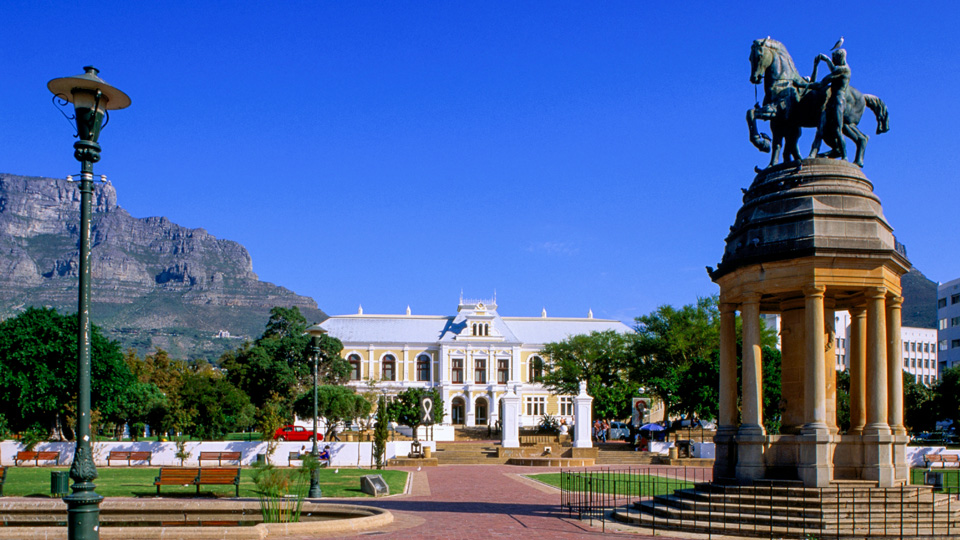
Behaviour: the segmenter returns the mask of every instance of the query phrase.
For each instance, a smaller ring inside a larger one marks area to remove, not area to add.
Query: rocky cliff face
[[[237,345],[235,340],[214,337],[221,331],[252,338],[262,331],[269,309],[275,306],[298,306],[310,321],[325,318],[314,300],[258,279],[246,248],[233,241],[217,239],[202,229],[186,229],[162,217],[134,218],[117,204],[117,194],[111,183],[96,184],[91,232],[93,322],[124,343],[145,351],[160,346],[181,357],[210,356]],[[11,316],[30,306],[53,306],[64,312],[76,312],[79,251],[79,214],[80,196],[78,183],[58,179],[0,174],[0,319]]]

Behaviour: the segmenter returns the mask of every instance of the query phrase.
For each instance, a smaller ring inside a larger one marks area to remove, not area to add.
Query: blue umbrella
[[[664,427],[658,424],[654,423],[650,423],[645,425],[641,426],[640,431],[646,430],[649,431],[664,431]]]

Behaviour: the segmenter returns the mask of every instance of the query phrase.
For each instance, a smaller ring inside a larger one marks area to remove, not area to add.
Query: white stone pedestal
[[[503,448],[520,448],[519,432],[520,398],[516,393],[515,388],[511,387],[508,393],[501,398],[503,417],[501,420],[501,431],[502,435],[501,444]]]
[[[586,382],[581,380],[579,394],[574,397],[575,419],[573,448],[588,448],[592,447],[591,433],[592,423],[592,404],[593,398],[586,393]]]

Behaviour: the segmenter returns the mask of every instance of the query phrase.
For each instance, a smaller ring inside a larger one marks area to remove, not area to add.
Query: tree
[[[628,378],[630,358],[629,337],[611,330],[572,336],[563,341],[544,345],[542,351],[547,358],[548,365],[541,382],[554,393],[562,395],[576,395],[579,391],[579,382],[584,379],[587,383],[587,391],[593,398],[593,415],[602,418],[623,418],[630,415],[631,397],[637,395],[638,383]]]
[[[325,435],[327,438],[340,422],[352,420],[360,416],[366,416],[370,414],[371,406],[369,402],[349,387],[336,385],[323,385],[318,387],[318,416],[324,419],[327,431]],[[312,418],[313,412],[313,394],[312,389],[301,394],[294,403],[294,410],[300,418]]]
[[[940,379],[935,388],[935,392],[934,405],[936,413],[935,418],[941,420],[952,420],[955,426],[960,425],[960,366],[954,366],[943,371]]]
[[[664,403],[666,415],[694,413],[715,416],[717,412],[702,400],[709,399],[711,404],[718,402],[711,391],[703,391],[703,384],[715,373],[719,376],[718,356],[720,343],[718,297],[698,298],[697,302],[678,309],[668,305],[661,306],[650,314],[636,318],[636,333],[633,337],[630,378],[636,381]],[[761,334],[761,348],[772,357],[776,342],[776,333],[765,327]],[[764,359],[764,377],[771,377],[767,384],[773,386],[779,372],[779,364],[767,375],[768,360]],[[737,326],[737,351],[740,358],[742,333],[739,320]],[[771,388],[769,399],[779,401],[779,394]],[[716,378],[709,386],[716,387]],[[771,410],[779,410],[775,405]],[[768,394],[765,390],[765,403]]]
[[[34,426],[41,426],[53,435],[59,431],[58,427],[68,427],[77,398],[77,350],[78,320],[76,315],[62,315],[52,308],[29,308],[16,317],[0,322],[0,402],[10,429],[19,432]],[[93,326],[91,337],[91,407],[101,415],[113,415],[122,407],[121,400],[125,388],[133,382],[133,376],[125,363],[118,343],[105,338],[98,326]]]
[[[187,413],[187,424],[184,431],[198,438],[210,440],[222,439],[228,432],[242,430],[252,425],[255,410],[248,396],[214,372],[208,371],[189,372],[184,377],[180,398],[182,407]]]
[[[220,366],[226,373],[227,380],[247,394],[257,408],[264,406],[271,396],[276,394],[284,404],[291,398],[297,385],[297,379],[292,365],[283,358],[279,359],[273,355],[269,347],[257,346],[246,343],[239,349],[221,355]],[[285,406],[289,411],[289,404]],[[275,348],[272,352],[278,352]]]
[[[420,409],[421,398],[428,397],[433,400],[433,419],[435,424],[443,422],[444,411],[442,395],[439,389],[410,388],[399,393],[387,406],[386,414],[388,418],[400,424],[411,428],[415,438],[418,429],[421,424],[422,416]]]
[[[933,431],[936,427],[936,421],[938,417],[936,409],[936,401],[941,387],[931,388],[915,381],[915,375],[903,370],[903,389],[904,423],[908,431]],[[945,386],[942,390],[948,390]]]
[[[378,403],[377,417],[377,421],[374,432],[374,438],[372,450],[377,469],[384,469],[385,461],[386,446],[388,437],[388,422],[389,422],[385,396],[382,395]]]

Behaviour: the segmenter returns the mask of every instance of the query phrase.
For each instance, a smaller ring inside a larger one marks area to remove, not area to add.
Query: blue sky
[[[5,68],[0,100],[6,104],[0,172],[61,177],[79,170],[72,156],[72,131],[51,104],[45,82],[94,64],[104,79],[130,94],[132,107],[116,112],[100,139],[104,152],[95,172],[107,174],[119,191],[119,203],[137,218],[158,215],[246,245],[260,277],[314,298],[328,313],[385,313],[452,314],[460,294],[481,299],[497,293],[501,315],[584,316],[590,308],[598,316],[630,321],[662,304],[685,304],[718,291],[703,269],[721,259],[724,237],[754,173],[769,158],[750,145],[743,114],[755,103],[747,59],[752,40],[769,35],[785,43],[803,73],[843,34],[855,87],[883,98],[890,112],[891,132],[877,136],[869,112],[860,125],[871,137],[864,168],[912,262],[935,282],[959,277],[960,235],[951,227],[956,223],[960,68],[957,3],[836,2],[602,2],[3,2],[0,6]],[[812,131],[801,139],[801,152],[809,148]]]

